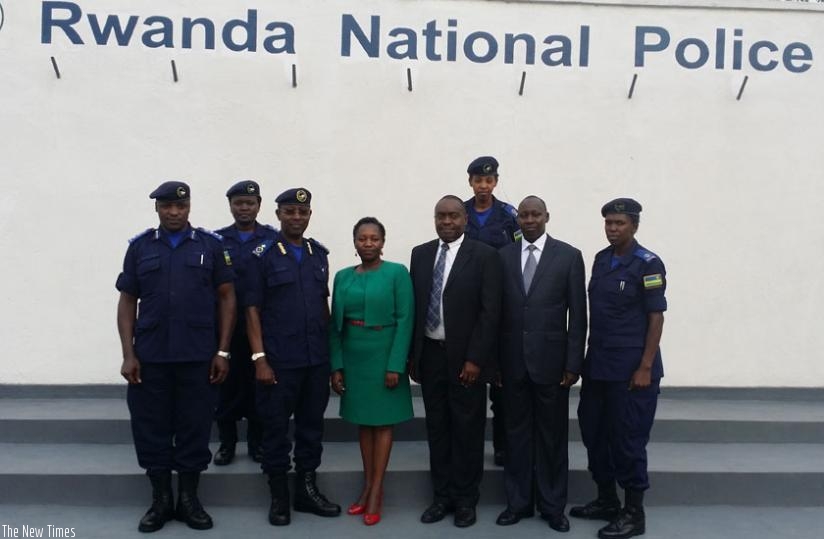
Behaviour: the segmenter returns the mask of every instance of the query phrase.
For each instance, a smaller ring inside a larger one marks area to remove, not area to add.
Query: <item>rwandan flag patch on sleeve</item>
[[[661,274],[644,275],[643,277],[644,289],[652,289],[657,288],[663,286],[663,279]]]

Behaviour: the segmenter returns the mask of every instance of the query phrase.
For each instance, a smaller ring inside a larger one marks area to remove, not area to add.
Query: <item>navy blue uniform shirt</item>
[[[239,232],[234,224],[218,230],[215,232],[223,237],[224,249],[228,252],[231,259],[235,275],[235,292],[238,304],[237,321],[235,328],[235,333],[245,335],[245,310],[240,306],[247,292],[248,268],[257,258],[252,250],[265,240],[273,240],[277,237],[278,231],[269,225],[264,225],[256,222],[251,236],[245,242],[241,238]]]
[[[243,301],[245,307],[254,306],[260,310],[260,314],[264,351],[273,367],[291,369],[317,365],[329,362],[328,339],[328,250],[314,239],[304,239],[300,262],[296,259],[284,237],[279,233],[275,239],[261,242],[252,250],[258,259],[248,266],[248,288]]]
[[[474,209],[475,199],[474,197],[464,202],[468,219],[465,233],[468,238],[477,240],[498,249],[517,240],[516,234],[519,230],[517,219],[517,210],[512,206],[499,200],[493,196],[493,202],[490,215],[482,227]]]
[[[116,282],[116,289],[139,299],[134,341],[135,353],[140,361],[153,363],[210,361],[217,351],[217,289],[221,284],[232,282],[234,278],[229,255],[224,249],[219,235],[187,226],[178,247],[173,248],[166,232],[161,229],[149,229],[131,240],[124,260],[123,269]]]
[[[648,325],[648,313],[666,311],[666,272],[663,262],[653,253],[636,243],[627,255],[616,259],[613,267],[613,248],[609,247],[599,252],[595,257],[588,289],[590,310],[590,330],[589,343],[583,375],[596,380],[620,381],[630,380],[634,371],[639,367],[644,348]],[[656,353],[651,375],[654,381],[664,376],[660,348]]]

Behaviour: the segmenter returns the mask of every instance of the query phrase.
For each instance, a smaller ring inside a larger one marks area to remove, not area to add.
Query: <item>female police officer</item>
[[[666,280],[664,264],[656,255],[639,245],[634,238],[638,227],[641,204],[629,198],[619,198],[604,205],[601,212],[605,220],[605,230],[610,246],[596,254],[589,285],[590,321],[589,345],[583,369],[583,383],[578,413],[582,437],[588,453],[589,470],[598,487],[598,498],[583,506],[571,508],[572,517],[610,520],[609,524],[598,531],[600,539],[618,539],[644,534],[643,493],[648,487],[646,448],[654,417],[663,369],[659,346],[667,304],[665,297]],[[625,490],[625,503],[622,509],[616,493],[615,481]]]

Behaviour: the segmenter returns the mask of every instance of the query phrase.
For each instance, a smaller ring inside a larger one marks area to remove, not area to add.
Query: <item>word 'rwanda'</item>
[[[503,63],[587,68],[590,64],[590,25],[581,25],[571,34],[553,33],[540,37],[527,33],[496,33],[480,30],[464,32],[456,19],[430,20],[421,29],[405,26],[386,26],[379,15],[359,19],[350,13],[341,15],[340,56],[440,62],[466,61],[482,64],[498,61]],[[85,13],[77,3],[62,1],[43,1],[42,6],[41,43],[52,43],[58,33],[77,46],[87,44],[129,46],[137,43],[150,48],[216,49],[219,42],[230,51],[258,52],[259,48],[270,54],[296,54],[296,39],[294,25],[284,21],[260,22],[257,9],[247,9],[245,17],[220,22],[204,17],[183,17],[179,20],[159,15],[147,16]],[[716,28],[714,40],[690,36],[674,36],[666,28],[658,26],[636,26],[634,38],[634,67],[643,67],[656,61],[673,59],[680,67],[688,69],[711,67],[719,69],[770,71],[780,68],[792,73],[803,73],[812,67],[813,53],[809,45],[798,41],[782,45],[770,40],[745,41],[743,29]]]

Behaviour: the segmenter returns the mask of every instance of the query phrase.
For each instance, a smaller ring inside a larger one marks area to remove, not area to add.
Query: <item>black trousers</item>
[[[141,362],[141,384],[129,384],[127,392],[127,402],[131,417],[132,432],[139,465],[148,471],[176,470],[185,472],[206,470],[211,459],[209,444],[213,414],[217,396],[217,387],[209,383],[209,373],[211,362],[161,363]]]
[[[329,383],[330,367],[327,363],[311,367],[291,369],[274,369],[278,383],[271,385],[258,384],[256,388],[256,397],[258,414],[263,424],[263,436],[262,441],[263,455],[262,468],[265,473],[276,473],[285,472],[290,469],[290,454],[292,443],[288,436],[289,419],[294,415],[294,456],[295,468],[299,471],[313,471],[319,466],[321,461],[324,414],[329,398]]]
[[[251,360],[251,351],[244,327],[241,331],[236,331],[233,336],[230,349],[231,357],[229,361],[230,369],[227,378],[220,386],[220,399],[215,415],[221,442],[233,444],[238,440],[236,422],[244,417],[248,419],[248,425],[247,438],[250,443],[259,443],[262,435],[262,427],[257,414],[255,398],[255,369],[254,364]]]
[[[536,502],[539,513],[546,515],[561,515],[566,507],[568,487],[568,412],[569,390],[557,384],[535,384],[527,377],[520,380],[505,380],[503,389],[506,414],[507,450],[505,462],[505,484],[508,507],[519,514],[531,512]],[[537,495],[537,500],[533,500],[533,488]]]
[[[596,484],[617,481],[623,489],[644,490],[649,488],[646,447],[654,420],[659,392],[659,380],[654,380],[647,389],[629,391],[629,381],[599,381],[585,378],[582,385],[578,413],[583,442],[587,449],[589,469]]]
[[[434,491],[434,502],[474,507],[479,500],[479,487],[483,472],[484,434],[486,415],[486,384],[477,383],[467,388],[457,382],[458,372],[451,372],[448,366],[446,351],[438,342],[425,339],[420,366],[421,389],[425,407],[427,433],[430,456],[430,468]]]

